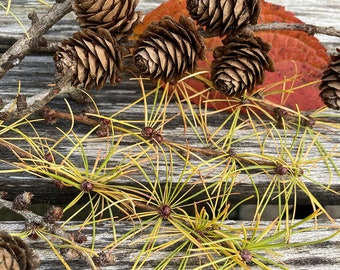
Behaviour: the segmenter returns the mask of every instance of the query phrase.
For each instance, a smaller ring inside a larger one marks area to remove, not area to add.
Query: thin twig
[[[170,145],[179,149],[183,151],[187,151],[194,152],[210,157],[210,156],[215,157],[221,157],[223,156],[232,158],[236,160],[241,164],[245,166],[246,165],[252,165],[271,166],[275,167],[276,163],[272,161],[268,161],[257,159],[247,158],[236,155],[238,154],[233,154],[225,152],[219,150],[215,150],[210,148],[200,147],[189,146],[189,145],[184,146],[164,139],[162,142],[165,144]]]
[[[32,158],[32,157],[31,153],[16,145],[12,143],[11,143],[5,139],[4,138],[0,138],[0,146],[4,147],[15,154],[14,155],[18,156],[16,157],[27,158]]]
[[[5,200],[1,198],[0,199],[0,209],[4,207],[11,210],[12,211],[23,217],[27,222],[31,223],[33,222],[41,225],[47,228],[47,229],[52,225],[44,221],[43,217],[32,212],[28,210],[17,210],[13,208],[13,203],[10,201]],[[65,235],[62,235],[62,237],[65,237]]]
[[[278,30],[287,30],[298,31],[302,31],[308,34],[309,35],[313,36],[316,34],[320,34],[338,37],[340,37],[340,30],[338,30],[333,27],[323,27],[310,24],[298,23],[269,23],[265,24],[259,24],[250,26],[250,29],[254,31],[255,32],[261,31]]]
[[[283,30],[296,31],[301,31],[306,33],[311,36],[313,36],[316,34],[321,34],[331,36],[340,37],[340,30],[333,27],[324,27],[310,24],[300,23],[279,23],[273,22],[275,23],[266,23],[262,24],[250,25],[244,28],[244,31],[250,30],[254,32],[265,31],[279,31]],[[200,28],[198,30],[201,35],[205,38],[207,38],[219,36],[219,32],[215,32],[209,33]]]
[[[340,30],[333,27],[324,27],[311,24],[299,23],[277,23],[267,23],[254,25],[250,25],[249,29],[255,32],[264,31],[277,31],[284,30],[297,31],[301,31],[306,33],[311,36],[318,34],[326,35],[331,36],[340,37]],[[38,44],[32,48],[31,52],[38,53],[43,52],[54,53],[61,44],[62,40],[58,40],[54,39],[49,41],[45,44],[41,45]],[[211,37],[218,36],[218,33],[210,33],[206,32],[202,29],[199,29],[200,34],[204,37],[207,38]],[[121,44],[127,48],[133,48],[135,43],[130,40],[129,41],[125,41]]]
[[[58,225],[54,224],[51,224],[45,221],[44,217],[36,214],[26,209],[24,210],[18,210],[14,208],[13,207],[13,202],[9,201],[6,200],[0,197],[0,209],[3,208],[7,208],[21,216],[29,223],[33,224],[33,223],[41,225],[43,227],[53,234],[70,241],[73,242],[73,238],[72,234],[67,232]],[[93,266],[93,262],[90,261],[90,257],[85,254],[82,254],[85,259],[87,260],[89,265]],[[80,253],[85,253],[79,249],[78,249]],[[98,268],[92,267],[92,269],[100,269]]]
[[[72,114],[68,112],[63,112],[56,110],[50,108],[46,106],[44,106],[42,110],[42,115],[44,119],[48,122],[53,123],[59,119],[74,121],[85,124],[91,126],[96,126],[100,124],[100,121],[98,120],[93,119],[88,116],[83,114],[81,115]]]

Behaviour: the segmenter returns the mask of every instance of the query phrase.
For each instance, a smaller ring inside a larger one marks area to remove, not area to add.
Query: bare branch
[[[55,224],[51,224],[46,221],[45,221],[44,217],[36,214],[26,209],[22,210],[17,210],[13,208],[13,202],[6,200],[0,197],[0,209],[2,208],[6,208],[18,214],[24,218],[27,223],[33,223],[38,224],[47,229],[51,233],[66,239],[72,242],[73,242],[73,238],[71,233],[69,233],[59,226],[60,225]],[[85,255],[85,251],[81,251],[81,249],[77,250],[80,252],[87,261],[89,265],[91,265],[92,270],[93,269],[100,269],[94,265],[90,257],[86,254]]]
[[[249,25],[243,29],[245,31],[250,30],[254,32],[265,31],[277,31],[281,30],[300,31],[307,33],[309,35],[313,36],[316,34],[321,34],[331,36],[340,37],[340,30],[337,29],[333,27],[323,27],[310,24],[300,23],[277,23],[273,22],[275,23],[268,23],[253,25]],[[212,37],[219,36],[219,32],[214,32],[210,33],[206,32],[202,29],[199,29],[200,34],[204,37],[207,38]]]
[[[72,75],[70,72],[67,76],[63,77],[59,82],[58,80],[58,85],[50,89],[31,97],[27,99],[27,108],[22,110],[17,106],[12,106],[16,104],[11,103],[7,104],[0,112],[0,120],[7,120],[18,119],[28,115],[41,109],[51,100],[57,96],[64,94],[68,94],[74,91],[74,87],[70,86],[69,80]],[[16,98],[13,102],[16,103]]]
[[[66,14],[72,10],[71,0],[67,0],[63,3],[58,3],[54,4],[47,14],[43,16],[40,20],[36,18],[33,13],[30,18],[32,21],[32,25],[28,31],[29,38],[25,35],[16,42],[1,56],[0,61],[0,79],[4,76],[6,72],[14,66],[18,65],[25,56],[29,53],[31,49],[39,44],[38,40],[58,21]]]

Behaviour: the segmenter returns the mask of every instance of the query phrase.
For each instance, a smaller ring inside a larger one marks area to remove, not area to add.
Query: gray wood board
[[[339,21],[340,3],[336,0],[327,0],[323,1],[313,0],[300,1],[286,0],[271,0],[267,2],[286,6],[286,10],[294,12],[296,16],[304,22],[324,26],[332,26],[340,30],[340,19]],[[22,27],[18,24],[14,18],[9,15],[5,15],[5,11],[0,8],[0,51],[4,49],[16,39],[22,36],[24,32]],[[45,14],[49,7],[43,5],[36,0],[26,0],[19,3],[12,4],[11,9],[17,18],[22,22],[23,26],[27,29],[31,23],[27,16],[29,12],[36,11],[39,16]],[[73,33],[79,29],[76,23],[76,18],[74,14],[70,13],[54,26],[47,34],[48,41],[60,41],[65,38],[72,36]],[[334,52],[336,47],[340,47],[340,43],[339,38],[322,35],[317,36],[324,45],[328,48],[329,52]],[[145,14],[156,7],[161,3],[166,1],[163,0],[141,0],[137,8]],[[51,5],[55,2],[53,1],[45,1]]]
[[[340,233],[337,236],[321,244],[310,245],[294,248],[279,249],[275,250],[279,255],[275,258],[285,264],[288,269],[294,269],[298,270],[307,269],[320,269],[335,270],[339,268],[340,262]],[[136,239],[129,239],[122,245],[118,245],[112,252],[116,259],[115,264],[101,268],[103,269],[131,269],[135,258],[145,242],[132,242]],[[55,270],[64,269],[54,254],[46,243],[42,240],[34,241],[30,240],[29,243],[34,252],[40,257],[41,263],[40,270]],[[316,233],[312,230],[307,230],[303,232],[303,228],[310,228],[314,226],[312,222],[306,223],[300,227],[301,232],[297,234],[292,234],[290,238],[290,243],[300,243],[324,238],[335,232],[336,229],[327,228],[321,229],[324,225],[329,227],[330,223],[319,220],[318,223],[319,228]],[[95,251],[98,252],[107,245],[109,245],[113,240],[112,234],[108,228],[110,228],[110,224],[100,223],[96,229],[96,242]],[[0,224],[0,230],[12,232],[17,232],[24,229],[24,224],[21,222],[6,222]],[[145,264],[142,269],[153,269],[159,260],[166,256],[167,250],[153,254],[152,259]],[[133,228],[131,224],[127,222],[117,222],[116,225],[117,238]],[[68,261],[72,270],[90,269],[84,260]],[[86,234],[89,239],[81,245],[86,246],[91,246],[91,238],[92,232],[91,228],[85,228],[82,232]],[[251,222],[228,221],[228,225],[235,227],[243,226],[251,226]],[[195,269],[195,261],[189,261],[189,266],[187,269]],[[175,269],[176,261],[175,258],[167,269]],[[264,227],[270,223],[261,222],[261,226]],[[145,237],[146,231],[137,237]],[[252,264],[251,269],[260,269]],[[270,266],[270,269],[280,269],[274,266]],[[71,227],[77,223],[67,224]],[[267,253],[263,253],[264,257],[269,255]]]

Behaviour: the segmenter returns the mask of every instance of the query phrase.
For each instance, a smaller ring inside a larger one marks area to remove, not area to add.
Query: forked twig
[[[36,44],[34,41],[40,38],[44,34],[58,21],[66,14],[72,10],[71,0],[67,0],[63,3],[58,3],[54,4],[47,14],[39,19],[32,19],[32,25],[27,32],[28,35],[25,35],[12,45],[0,58],[0,79],[4,76],[7,71],[13,67],[19,64],[24,57],[29,53]]]

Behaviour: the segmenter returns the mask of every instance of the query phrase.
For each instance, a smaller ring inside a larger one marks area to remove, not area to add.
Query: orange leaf
[[[150,24],[151,22],[159,20],[165,16],[165,15],[169,15],[170,16],[174,19],[178,21],[178,20],[181,15],[188,16],[190,15],[186,9],[186,0],[170,0],[168,1],[163,3],[151,12],[146,15],[141,23],[135,27],[133,39],[137,38],[139,34],[142,34],[146,26]]]
[[[315,38],[301,31],[287,31],[270,31],[256,32],[262,39],[272,44],[272,48],[268,55],[274,60],[275,72],[266,72],[266,78],[263,84],[257,87],[262,89],[274,83],[281,82],[271,91],[283,89],[291,91],[285,94],[280,93],[267,95],[265,98],[277,104],[284,105],[295,110],[296,105],[303,111],[313,110],[324,106],[319,96],[318,84],[321,77],[322,71],[328,64],[329,58],[323,45]],[[188,16],[185,0],[169,0],[161,5],[150,13],[146,15],[142,23],[136,27],[134,39],[143,32],[144,28],[153,21],[161,19],[164,15],[169,15],[176,19],[183,15]],[[283,6],[272,4],[261,0],[261,13],[259,19],[259,23],[283,22],[302,23],[293,13],[285,10]],[[199,69],[209,70],[212,59],[212,52],[214,47],[222,45],[220,38],[210,38],[205,40],[207,48],[206,61],[199,61],[198,66]],[[216,91],[205,93],[206,96],[201,97],[197,96],[190,100],[195,103],[202,102],[207,99],[227,99],[224,95]],[[204,90],[204,84],[191,79],[187,81],[193,88],[187,90],[188,97],[197,94],[197,90]],[[223,102],[210,102],[209,106],[217,109],[227,107],[230,102],[227,101]]]

